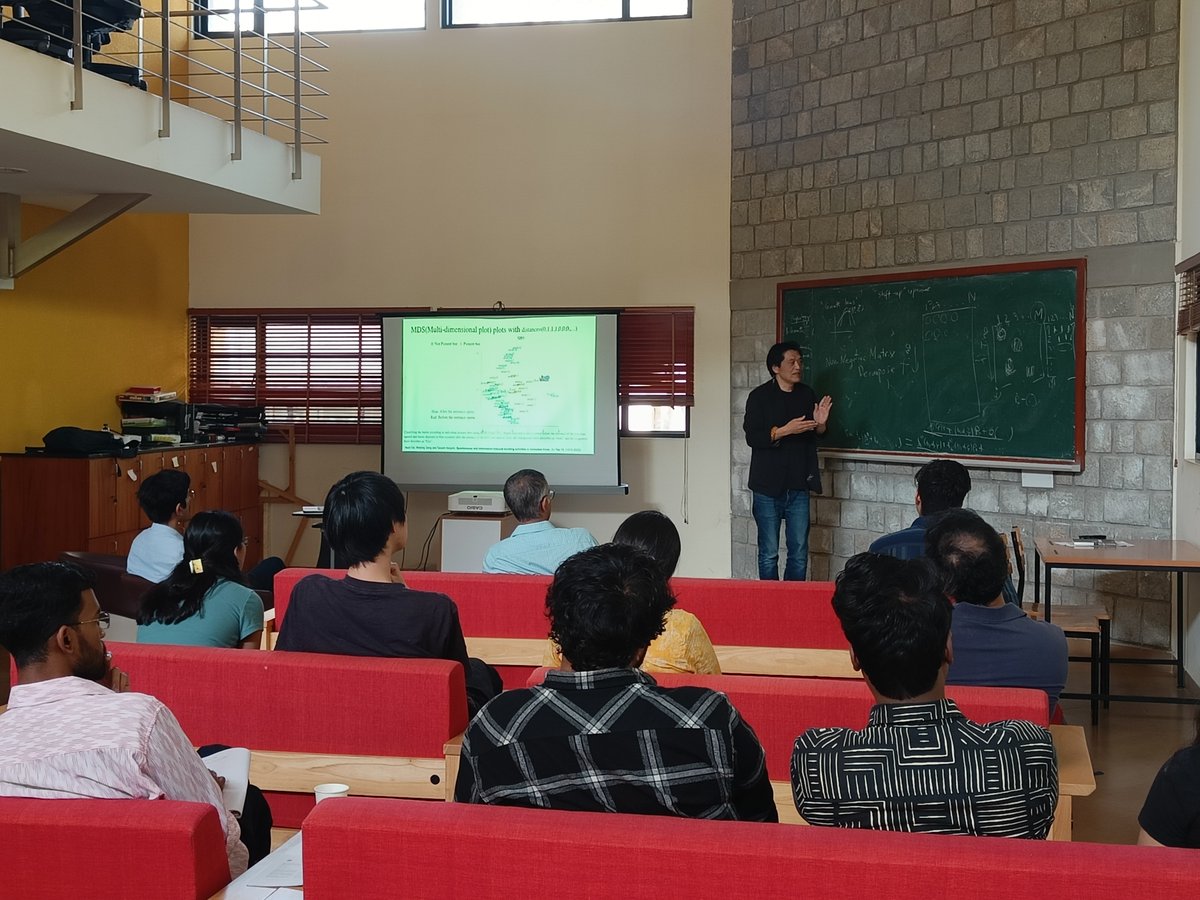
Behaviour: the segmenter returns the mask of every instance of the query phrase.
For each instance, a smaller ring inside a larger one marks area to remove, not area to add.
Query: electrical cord
[[[417,566],[417,570],[422,571],[426,571],[430,549],[439,524],[445,518],[451,514],[447,511],[440,514],[435,520],[423,544],[420,559]]]

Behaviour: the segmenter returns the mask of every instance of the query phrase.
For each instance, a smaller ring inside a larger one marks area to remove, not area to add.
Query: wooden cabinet
[[[126,555],[135,536],[149,524],[137,502],[137,491],[143,479],[164,469],[182,469],[193,479],[189,513],[220,508],[240,516],[248,539],[246,565],[252,565],[262,559],[263,522],[258,483],[259,446],[251,445],[216,445],[149,451],[132,458],[70,459],[0,453],[0,569],[31,562],[57,559],[61,552],[75,550]]]

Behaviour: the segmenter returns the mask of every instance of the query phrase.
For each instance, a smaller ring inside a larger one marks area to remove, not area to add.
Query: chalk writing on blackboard
[[[1081,331],[1082,261],[1029,268],[1009,266],[967,273],[918,273],[886,279],[786,284],[779,289],[781,334],[801,344],[806,380],[819,394],[832,394],[837,405],[822,446],[835,450],[938,455],[960,455],[1082,464],[1082,358]]]

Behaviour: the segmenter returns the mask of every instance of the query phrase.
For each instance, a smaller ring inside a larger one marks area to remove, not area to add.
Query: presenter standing
[[[807,573],[810,492],[821,492],[816,437],[824,433],[833,402],[828,394],[818,402],[812,388],[802,383],[803,363],[799,346],[792,341],[773,344],[765,360],[771,378],[748,394],[743,429],[752,452],[748,485],[753,493],[752,509],[757,528],[759,579],[778,580],[779,530],[786,523],[786,561],[783,580],[804,581]]]

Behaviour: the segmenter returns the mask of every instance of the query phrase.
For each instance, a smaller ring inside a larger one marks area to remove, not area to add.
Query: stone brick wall
[[[1164,537],[1170,535],[1174,393],[1173,286],[1177,93],[1178,0],[735,0],[733,37],[731,321],[734,576],[754,577],[755,534],[745,485],[749,456],[740,428],[745,395],[766,377],[762,359],[775,337],[775,284],[808,276],[1059,256],[1088,257],[1086,469],[1078,476],[1056,475],[1053,490],[1024,489],[1016,472],[975,469],[969,503],[1001,528],[1019,523],[1026,535],[1061,537],[1091,529],[1125,537]],[[811,577],[832,577],[851,554],[912,519],[913,466],[863,463],[826,460],[826,494],[814,504]],[[1116,638],[1164,646],[1170,629],[1169,584],[1163,576],[1055,573],[1065,602],[1103,600],[1114,613]]]

